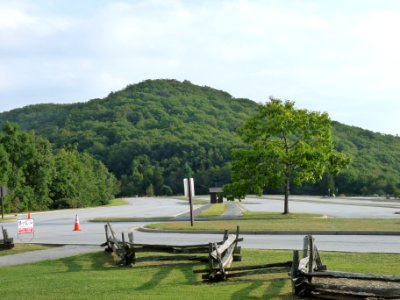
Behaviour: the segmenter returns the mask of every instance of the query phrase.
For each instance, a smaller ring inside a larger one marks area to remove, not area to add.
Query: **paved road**
[[[396,212],[400,212],[400,202],[391,201],[387,201],[383,199],[375,198],[327,198],[304,196],[291,196],[289,203],[290,212],[303,213],[316,213],[334,217],[347,218],[395,218],[400,216],[395,214]],[[242,205],[246,209],[252,211],[258,211],[283,212],[283,196],[272,196],[264,198],[249,198],[244,201]]]
[[[17,236],[17,225],[15,221],[2,224],[14,238],[16,242],[25,242],[61,244],[99,245],[105,241],[104,223],[87,222],[96,217],[141,217],[145,216],[152,217],[171,215],[178,215],[188,211],[188,205],[183,201],[174,199],[148,198],[131,198],[127,206],[58,211],[32,214],[35,222],[35,233],[33,237],[28,234]],[[317,236],[318,247],[322,250],[364,252],[377,252],[400,253],[400,236]],[[138,243],[146,243],[191,244],[219,241],[222,237],[217,234],[164,234],[135,232],[135,238]],[[298,202],[294,201],[290,204],[293,212],[298,206],[305,210],[312,207],[314,212],[330,211],[333,207],[342,214],[349,215],[348,211],[354,209],[359,217],[371,217],[371,208],[378,213],[380,203],[370,202],[366,204],[376,206],[354,206],[353,200],[349,206],[342,203],[333,204],[318,200],[314,203],[302,202],[305,198],[301,198]],[[271,249],[300,249],[302,244],[301,240],[302,236],[249,236],[244,236],[243,247]],[[275,205],[281,206],[281,201],[274,200],[252,199],[247,200],[251,204],[242,204],[247,208],[257,210],[268,210]],[[127,232],[143,225],[144,223],[116,223],[112,225],[117,232]],[[388,217],[397,217],[400,221],[400,216],[392,213],[400,210],[396,208],[382,208],[383,211],[377,214]],[[73,231],[75,215],[79,216],[82,230],[78,232]],[[346,200],[335,199],[339,202]],[[394,207],[400,203],[393,203]],[[18,218],[26,218],[25,215]]]

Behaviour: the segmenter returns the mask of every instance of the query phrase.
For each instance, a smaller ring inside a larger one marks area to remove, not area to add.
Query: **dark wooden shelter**
[[[223,201],[223,189],[220,187],[212,187],[214,188],[209,188],[210,199],[210,203],[222,203]]]

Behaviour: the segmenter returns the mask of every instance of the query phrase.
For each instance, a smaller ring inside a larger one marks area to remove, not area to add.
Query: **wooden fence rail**
[[[132,232],[128,233],[129,242],[125,240],[125,234],[122,232],[122,240],[118,239],[110,223],[105,224],[106,242],[100,246],[106,246],[105,251],[114,253],[117,257],[116,261],[120,264],[128,266],[135,263],[137,259],[136,257],[136,253],[151,252],[158,252],[180,254],[197,254],[201,253],[208,254],[210,253],[210,244],[184,245],[173,245],[151,244],[145,244],[135,243]],[[174,256],[168,257],[169,260],[193,260],[208,261],[207,257],[203,256],[184,256],[180,255],[178,256]],[[218,247],[224,244],[228,234],[225,231],[223,241],[214,244],[218,246]],[[235,254],[240,253],[240,247],[235,247],[234,252]],[[239,256],[235,255],[235,259],[239,259]],[[242,241],[242,238],[238,238],[237,241]],[[159,258],[162,259],[167,259],[165,258]]]
[[[223,280],[227,278],[227,274],[226,269],[230,267],[231,263],[235,260],[241,260],[241,257],[235,257],[234,254],[238,246],[237,247],[238,242],[244,240],[239,238],[239,226],[237,226],[236,235],[230,234],[225,230],[224,239],[221,244],[213,243],[209,243],[209,268],[207,274],[203,275],[203,279],[215,281]]]
[[[373,297],[381,299],[400,299],[400,276],[393,276],[331,271],[326,271],[326,267],[322,263],[314,239],[310,236],[305,236],[304,243],[303,258],[299,260],[299,252],[294,250],[293,257],[293,265],[290,273],[291,277],[292,287],[293,294],[300,296],[311,296],[324,299],[366,299],[369,297]]]
[[[5,229],[2,225],[1,229],[3,237],[3,239],[0,239],[0,250],[10,249],[14,247],[14,245],[13,238],[10,238],[8,235],[7,229]]]
[[[224,236],[224,240],[222,244],[218,245],[210,243],[209,264],[208,269],[194,270],[193,273],[203,273],[202,277],[204,280],[215,281],[221,281],[230,278],[260,274],[279,273],[288,273],[291,269],[292,263],[291,261],[268,264],[244,266],[231,267],[231,262],[241,260],[241,256],[237,256],[233,255],[238,251],[234,250],[238,248],[237,243],[242,240],[239,236],[239,227],[237,227],[236,235],[229,235],[227,231]]]

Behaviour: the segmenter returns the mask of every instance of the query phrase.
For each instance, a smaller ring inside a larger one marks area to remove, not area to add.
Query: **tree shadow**
[[[67,272],[79,272],[85,269],[96,271],[106,271],[114,266],[110,261],[108,253],[100,252],[95,253],[89,253],[76,256],[67,257],[59,259],[62,264],[67,267]],[[88,265],[85,267],[86,263]]]
[[[168,268],[160,268],[160,270],[153,275],[149,281],[138,287],[134,290],[147,290],[152,289],[158,286],[162,280],[163,280],[171,273],[172,269]]]
[[[280,295],[283,287],[284,287],[287,282],[288,278],[273,278],[275,279],[270,279],[265,281],[265,282],[269,282],[269,284],[267,288],[264,292],[263,296],[266,297],[265,299],[269,299],[267,298],[271,295],[275,295],[280,297],[280,299],[296,299],[290,294],[284,295]]]
[[[256,280],[246,279],[236,281],[238,282],[248,282],[249,284],[245,287],[237,291],[231,295],[231,300],[242,299],[270,299],[272,298],[285,300],[298,299],[290,294],[281,295],[282,288],[286,285],[287,278],[275,278],[273,279],[260,280]],[[267,288],[263,292],[262,296],[251,296],[251,293],[263,286],[263,285],[268,284]]]
[[[165,279],[169,276],[171,272],[175,272],[177,271],[181,273],[184,277],[187,284],[192,284],[196,282],[196,276],[193,272],[193,267],[199,265],[190,261],[177,263],[175,262],[168,262],[165,257],[166,262],[162,263],[156,263],[151,265],[143,266],[135,266],[132,268],[145,272],[155,268],[159,268],[159,270],[153,275],[149,281],[136,288],[135,290],[145,290],[152,289],[156,287]]]
[[[78,272],[82,271],[83,268],[81,263],[78,262],[80,261],[75,258],[77,257],[67,257],[59,260],[63,265],[67,267],[67,272]]]

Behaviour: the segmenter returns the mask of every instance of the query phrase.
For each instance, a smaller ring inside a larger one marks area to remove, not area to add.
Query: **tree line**
[[[0,135],[0,184],[9,190],[3,201],[5,212],[20,212],[30,210],[45,210],[61,208],[76,208],[107,204],[118,191],[119,185],[114,175],[109,172],[103,163],[95,159],[89,153],[80,153],[74,146],[54,150],[49,141],[33,132],[22,131],[18,125],[10,123],[4,126],[3,131]]]

